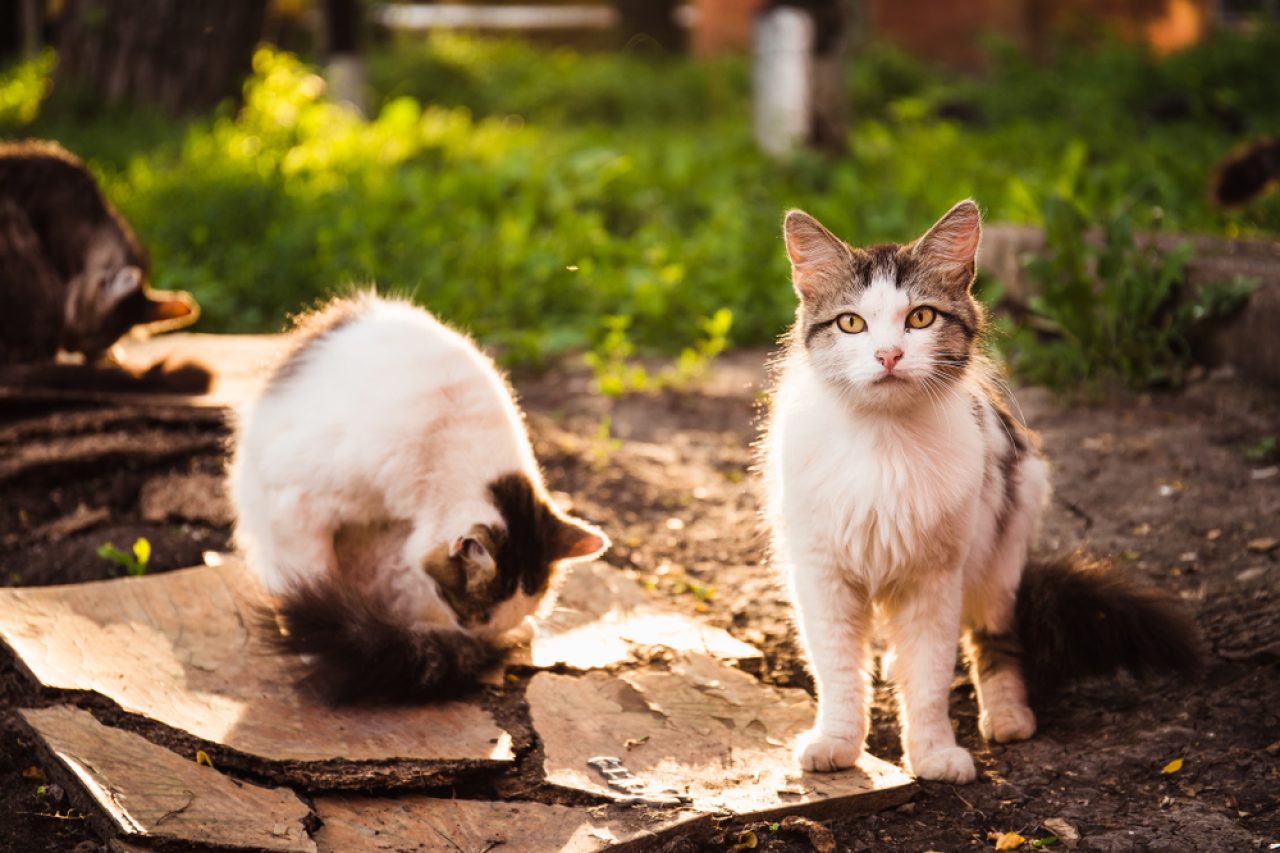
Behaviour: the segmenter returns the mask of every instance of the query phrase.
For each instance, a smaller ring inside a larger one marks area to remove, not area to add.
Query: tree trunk
[[[757,135],[764,149],[783,156],[799,143],[836,156],[847,151],[848,115],[847,68],[852,42],[860,22],[861,0],[773,0],[761,12],[757,31],[756,106]],[[779,117],[803,111],[803,118],[790,117],[788,126],[779,126]],[[809,20],[805,27],[798,24],[800,14]]]
[[[241,80],[250,69],[252,52],[262,32],[267,0],[219,0],[215,2],[191,2],[187,0],[68,0],[61,23],[56,84],[90,92],[109,102],[133,101],[158,105],[172,114],[190,114],[209,110],[226,97],[238,94]]]
[[[361,6],[358,0],[323,0],[323,48],[325,56],[325,75],[328,80],[330,97],[335,102],[348,104],[362,113],[367,112],[366,75],[364,58],[361,50],[362,30]]]

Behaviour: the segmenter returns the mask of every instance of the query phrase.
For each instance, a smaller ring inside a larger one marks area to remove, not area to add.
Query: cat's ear
[[[590,559],[598,556],[608,549],[610,542],[607,536],[597,528],[579,520],[565,517],[557,517],[551,543],[552,561],[567,560],[573,561]]]
[[[974,277],[976,255],[981,239],[981,216],[977,204],[971,200],[965,200],[956,204],[923,236],[916,242],[913,252],[928,267],[935,270],[946,278],[970,286]]]
[[[802,300],[816,296],[824,290],[826,285],[839,271],[841,262],[848,257],[848,247],[813,217],[801,210],[791,210],[786,215],[783,229],[787,252],[791,262],[793,287]]]
[[[476,569],[491,569],[496,565],[495,560],[484,540],[489,537],[476,535],[469,535],[464,537],[457,537],[450,546],[449,557],[461,559],[465,563]]]
[[[141,269],[135,266],[126,266],[99,280],[99,285],[93,293],[94,307],[96,315],[106,317],[118,305],[133,294],[144,289],[144,275]]]
[[[189,325],[199,318],[199,306],[190,294],[180,291],[148,290],[147,295],[147,303],[145,316],[142,322],[148,324],[164,324],[165,330]]]

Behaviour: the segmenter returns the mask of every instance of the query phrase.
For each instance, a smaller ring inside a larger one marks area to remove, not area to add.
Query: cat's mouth
[[[880,385],[889,385],[902,383],[907,381],[905,377],[894,373],[886,373],[873,380],[873,384]]]

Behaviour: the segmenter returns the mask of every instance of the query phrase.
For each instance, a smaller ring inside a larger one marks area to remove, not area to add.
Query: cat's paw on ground
[[[1036,720],[1033,712],[1025,706],[1009,706],[980,714],[978,722],[979,730],[983,737],[992,742],[1003,743],[1029,739],[1036,732]]]
[[[907,760],[908,766],[912,773],[921,779],[962,784],[972,782],[976,777],[976,769],[972,758],[968,751],[960,747],[945,747]]]
[[[796,757],[804,771],[829,772],[852,767],[861,755],[864,738],[857,739],[828,735],[816,729],[805,734],[798,743],[796,749]]]

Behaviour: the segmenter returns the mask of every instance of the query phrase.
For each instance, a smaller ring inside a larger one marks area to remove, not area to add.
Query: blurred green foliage
[[[1201,285],[1194,294],[1183,295],[1186,266],[1194,251],[1188,242],[1163,253],[1135,234],[1133,212],[1121,208],[1100,219],[1087,213],[1075,200],[1057,194],[1047,200],[1044,210],[1046,248],[1043,254],[1027,259],[1027,272],[1032,284],[1031,309],[1048,320],[1049,329],[1026,326],[1015,331],[1008,349],[1019,374],[1033,382],[1089,394],[1101,391],[1105,382],[1114,380],[1133,388],[1179,385],[1191,363],[1191,338],[1199,323],[1228,315],[1242,306],[1257,282],[1243,279]]]
[[[290,54],[259,50],[241,107],[180,124],[139,109],[102,112],[63,92],[42,105],[51,58],[0,74],[0,134],[53,137],[83,156],[152,251],[157,286],[190,289],[202,304],[204,330],[252,331],[278,329],[286,315],[339,288],[371,282],[412,296],[502,350],[507,361],[537,365],[566,350],[593,349],[601,373],[634,385],[633,352],[686,353],[689,370],[724,345],[768,343],[784,328],[794,308],[778,226],[784,209],[803,206],[853,243],[911,239],[959,198],[976,197],[990,219],[1045,224],[1045,200],[1069,190],[1074,208],[1085,212],[1125,207],[1132,228],[1160,219],[1170,228],[1248,235],[1280,232],[1280,198],[1274,196],[1239,213],[1218,212],[1207,200],[1212,165],[1251,134],[1280,131],[1280,76],[1271,71],[1280,36],[1266,30],[1249,36],[1227,36],[1163,60],[1117,45],[1067,51],[1048,65],[1033,65],[1007,50],[982,79],[940,73],[885,46],[868,47],[850,67],[855,125],[849,156],[833,162],[807,153],[780,164],[756,152],[749,130],[749,67],[745,60],[655,62],[626,54],[596,54],[452,35],[381,44],[369,57],[376,113],[368,121],[324,100],[321,78]]]

